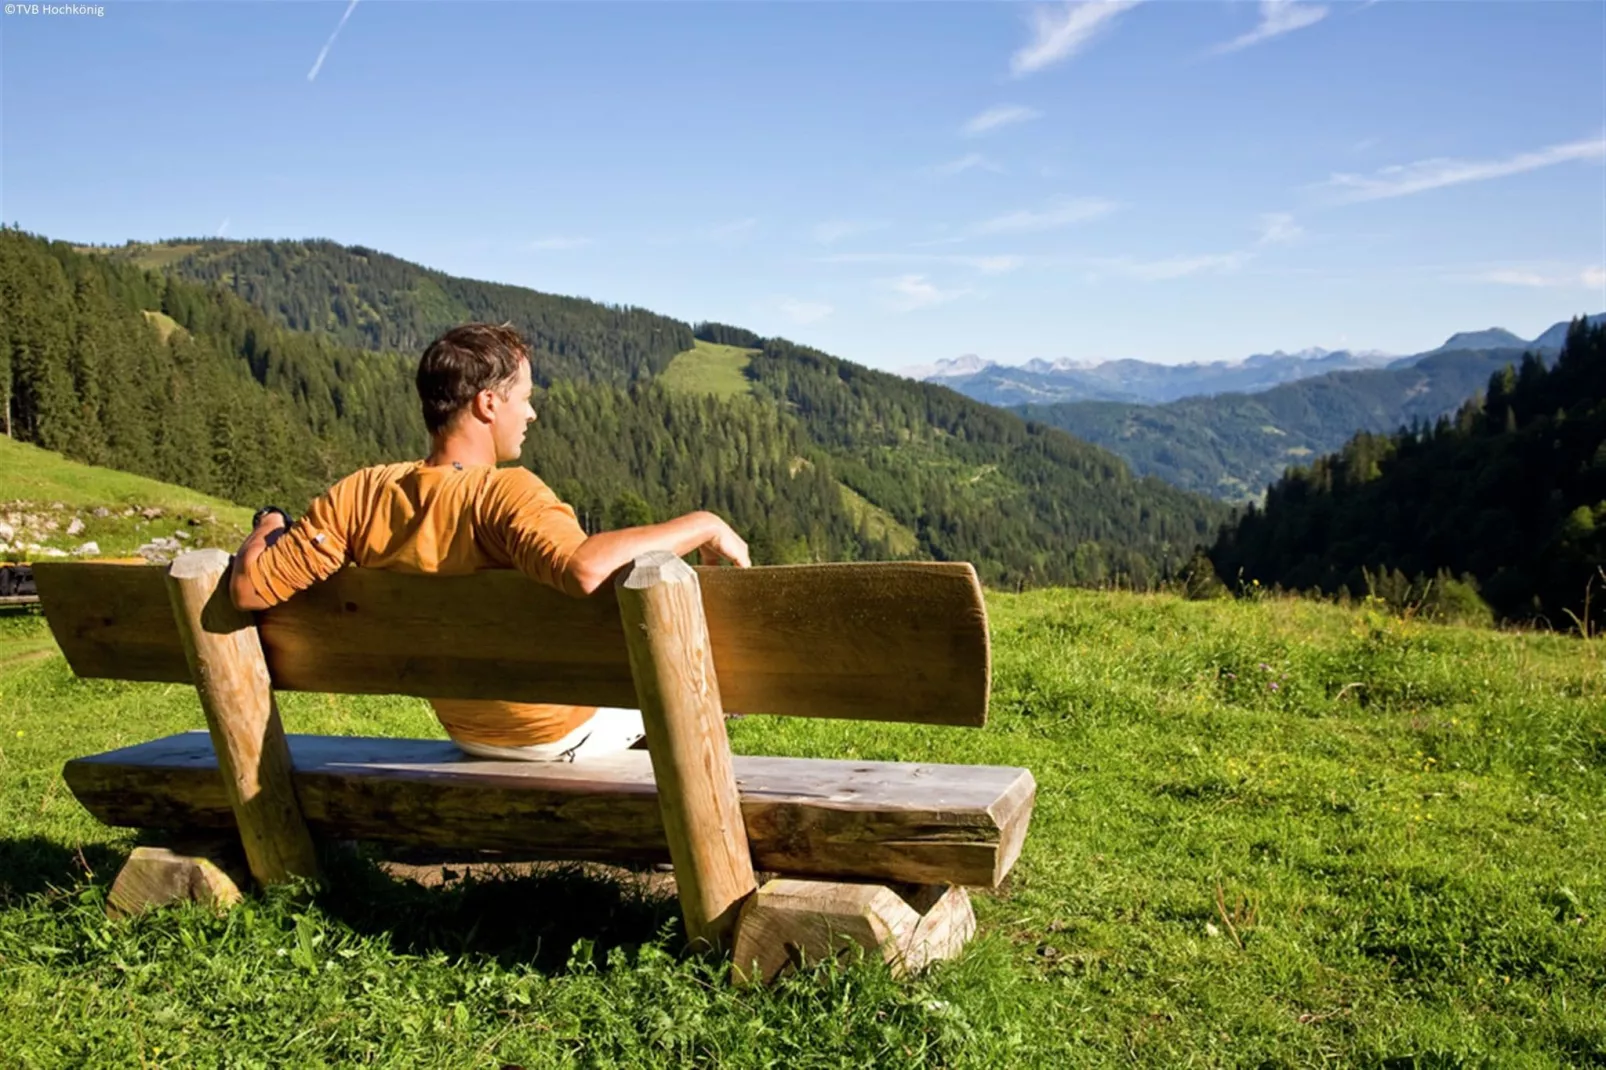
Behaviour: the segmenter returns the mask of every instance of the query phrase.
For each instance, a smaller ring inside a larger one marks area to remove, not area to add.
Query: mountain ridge
[[[1441,346],[1411,355],[1390,354],[1377,350],[1330,350],[1316,346],[1289,352],[1280,349],[1233,360],[1165,364],[1128,358],[1094,361],[1034,359],[1018,365],[1000,364],[973,353],[902,369],[897,373],[924,381],[938,382],[978,400],[1007,407],[1081,401],[1113,401],[1140,404],[1163,404],[1189,397],[1237,393],[1255,393],[1288,383],[1338,372],[1409,366],[1430,355],[1446,352],[1528,348],[1552,354],[1560,350],[1569,322],[1561,320],[1530,342],[1499,327],[1453,333]],[[1604,314],[1590,318],[1592,323],[1606,318]]]
[[[467,318],[511,320],[533,344],[532,365],[546,393],[523,458],[593,530],[646,523],[700,508],[722,513],[748,539],[756,561],[857,560],[900,556],[973,561],[984,582],[997,586],[1122,582],[1144,588],[1176,572],[1229,515],[1227,506],[1132,473],[1118,455],[935,385],[918,383],[729,325],[690,325],[651,313],[448,276],[370,249],[327,242],[193,242],[81,252],[8,230],[0,243],[0,294],[15,294],[25,313],[0,325],[0,339],[31,353],[49,336],[49,358],[24,367],[27,432],[77,449],[79,427],[94,430],[122,389],[102,390],[86,373],[110,377],[118,362],[84,363],[73,340],[89,312],[75,308],[70,277],[113,279],[118,330],[161,354],[181,344],[196,349],[196,360],[174,366],[174,389],[198,395],[185,411],[205,413],[208,386],[185,381],[192,364],[238,391],[288,405],[283,440],[265,460],[269,475],[289,469],[278,456],[306,445],[317,464],[297,460],[303,481],[325,485],[336,467],[420,454],[424,434],[410,390],[413,359],[391,348],[427,342],[432,332]],[[219,486],[239,465],[232,418],[191,427],[158,473],[196,479],[176,459],[180,450],[207,456],[206,476]],[[706,374],[672,386],[663,375],[699,339],[752,351],[728,362],[747,388],[702,392]],[[159,310],[181,328],[160,341],[146,313]],[[350,430],[351,450],[319,451],[320,438]],[[97,405],[75,406],[74,392],[96,394]],[[161,445],[162,426],[139,425]],[[63,336],[51,324],[74,324]]]

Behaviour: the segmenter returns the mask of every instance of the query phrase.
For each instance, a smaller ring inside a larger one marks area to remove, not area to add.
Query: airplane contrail
[[[308,74],[306,79],[310,82],[315,80],[336,38],[360,0],[350,0],[339,22],[319,53],[314,64]]]

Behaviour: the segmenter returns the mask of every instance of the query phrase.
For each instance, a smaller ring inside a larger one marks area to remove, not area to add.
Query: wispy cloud
[[[705,233],[706,239],[716,242],[729,243],[744,241],[751,236],[756,229],[759,221],[755,216],[734,220],[714,226]]]
[[[1027,263],[1028,257],[1015,254],[994,254],[972,255],[900,252],[855,252],[825,255],[814,259],[818,263],[870,263],[959,266],[974,269],[983,274],[1003,274],[1017,269]]]
[[[826,220],[816,224],[811,228],[811,237],[814,242],[824,245],[831,245],[848,238],[883,229],[890,225],[884,221],[838,220]]]
[[[1003,168],[979,153],[970,153],[954,160],[937,165],[932,168],[932,173],[939,176],[947,177],[976,169],[1002,174]]]
[[[1606,158],[1606,136],[1556,145],[1498,160],[1471,161],[1445,158],[1437,158],[1384,168],[1370,175],[1338,173],[1321,185],[1343,202],[1362,202],[1403,196],[1445,187],[1509,176],[1568,162]]]
[[[570,250],[586,247],[594,244],[593,239],[588,237],[568,236],[550,236],[532,241],[528,247],[533,250],[550,251]]]
[[[830,304],[806,301],[792,298],[785,298],[778,304],[782,314],[795,324],[804,325],[816,322],[825,318],[832,314],[835,309]]]
[[[702,245],[717,245],[730,247],[744,244],[756,235],[760,222],[757,217],[744,217],[687,229],[662,231],[645,236],[645,241],[652,245],[667,246]]]
[[[908,274],[884,281],[884,285],[894,294],[889,304],[895,311],[909,312],[946,303],[971,292],[966,289],[944,290],[935,285],[924,274]]]
[[[1206,273],[1226,273],[1241,268],[1253,255],[1244,251],[1220,254],[1183,255],[1153,260],[1142,260],[1124,257],[1096,261],[1093,273],[1094,278],[1107,274],[1149,282],[1169,280]]]
[[[1237,51],[1287,33],[1313,25],[1326,17],[1330,10],[1322,5],[1306,3],[1295,3],[1290,0],[1262,0],[1260,7],[1261,22],[1252,30],[1233,40],[1214,47],[1211,52],[1219,54]]]
[[[1303,235],[1304,231],[1291,214],[1285,213],[1269,213],[1261,216],[1260,231],[1256,244],[1262,246],[1291,243]]]
[[[1556,289],[1586,289],[1599,290],[1606,289],[1606,266],[1592,265],[1575,271],[1551,272],[1522,267],[1496,269],[1454,277],[1456,281],[1465,281],[1531,288]]]
[[[307,76],[309,82],[315,81],[337,37],[358,4],[359,0],[350,0],[336,27],[323,46]]]
[[[961,262],[966,263],[986,275],[994,275],[1010,273],[1018,269],[1026,262],[1024,257],[1018,255],[1005,254],[964,258]]]
[[[1058,8],[1044,7],[1034,8],[1031,17],[1034,38],[1011,57],[1011,71],[1017,77],[1023,77],[1065,60],[1079,52],[1125,10],[1135,5],[1138,0],[1084,0],[1068,3]]]
[[[1115,203],[1098,198],[1078,198],[1060,202],[1042,211],[1020,210],[976,223],[970,232],[977,235],[1036,232],[1055,229],[1108,215],[1118,207]]]
[[[225,217],[218,226],[214,236],[220,238],[224,236],[230,223],[230,217]]]
[[[1036,109],[1024,105],[1014,104],[1005,104],[990,108],[974,116],[965,123],[961,129],[961,133],[970,137],[978,136],[1005,126],[1020,124],[1041,117],[1042,113]]]

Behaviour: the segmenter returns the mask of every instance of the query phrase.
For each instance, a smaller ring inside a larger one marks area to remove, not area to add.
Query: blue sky
[[[320,237],[369,245],[448,272],[748,326],[874,366],[895,367],[973,352],[1008,363],[1032,358],[1210,360],[1313,345],[1419,352],[1453,331],[1501,325],[1529,338],[1560,318],[1606,309],[1606,3],[1340,3],[1170,2],[1050,5],[927,3],[108,3],[96,14],[4,16],[0,215],[56,239],[108,243],[179,236]]]

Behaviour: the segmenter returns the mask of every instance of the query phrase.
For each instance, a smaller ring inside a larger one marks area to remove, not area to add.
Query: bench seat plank
[[[662,861],[668,858],[649,755],[639,750],[584,763],[527,763],[467,759],[447,741],[293,735],[288,736],[296,791],[309,826],[319,835],[436,848],[485,849],[602,861]],[[1003,879],[1019,854],[1035,797],[1034,778],[1023,768],[736,756],[733,763],[754,864],[759,869],[788,874],[993,887]],[[234,823],[208,736],[198,730],[67,762],[63,777],[85,808],[107,825],[152,828],[230,828]]]
[[[698,569],[704,607],[724,709],[729,712],[974,726],[985,724],[990,680],[990,653],[985,606],[974,569],[965,563],[897,562]],[[350,568],[258,617],[263,647],[275,688],[316,692],[404,694],[428,698],[490,699],[634,707],[636,695],[617,606],[611,587],[585,599],[570,598],[510,570],[489,570],[461,576],[423,576]],[[36,580],[52,631],[75,673],[82,677],[188,683],[190,679],[160,567],[114,563],[73,562],[36,564]]]

